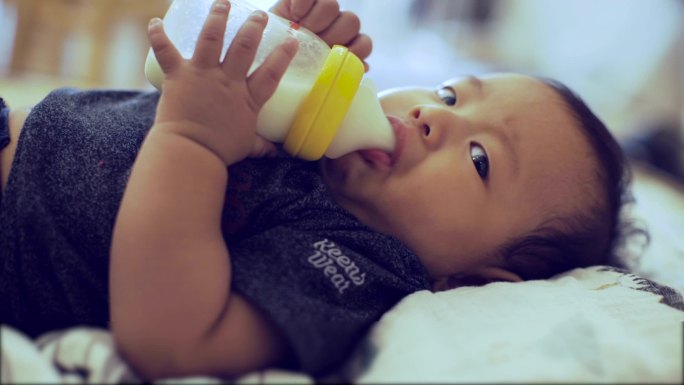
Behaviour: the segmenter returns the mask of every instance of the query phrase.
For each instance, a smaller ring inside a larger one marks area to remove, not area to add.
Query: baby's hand
[[[346,46],[362,60],[366,66],[365,61],[372,51],[372,41],[366,34],[360,34],[360,21],[357,15],[348,11],[341,11],[337,0],[280,0],[270,9],[273,13],[295,22],[317,34],[330,46],[337,44]]]
[[[260,10],[252,14],[240,29],[232,42],[224,59],[220,60],[224,33],[230,6],[227,0],[216,0],[200,34],[193,56],[188,60],[184,60],[163,30],[161,19],[152,19],[149,29],[149,41],[164,74],[161,97],[158,107],[154,128],[182,135],[212,151],[228,165],[235,163],[250,155],[257,155],[271,144],[256,134],[256,119],[260,108],[272,95],[297,49],[297,42],[291,38],[275,49],[251,75],[247,76],[267,21],[267,15]]]

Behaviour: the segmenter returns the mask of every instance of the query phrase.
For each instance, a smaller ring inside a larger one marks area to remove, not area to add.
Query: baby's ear
[[[436,279],[433,284],[433,291],[443,291],[465,286],[480,286],[497,281],[520,282],[524,280],[519,275],[503,268],[497,267],[488,267],[484,268],[480,268],[470,272],[464,273],[459,273],[446,277]]]

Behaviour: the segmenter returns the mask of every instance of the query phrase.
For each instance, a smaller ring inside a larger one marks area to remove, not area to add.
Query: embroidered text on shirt
[[[357,286],[362,285],[365,281],[365,275],[348,256],[344,255],[334,242],[326,239],[313,243],[314,253],[308,257],[308,262],[317,268],[322,269],[323,274],[330,279],[330,281],[337,289],[341,295],[350,285],[350,282]]]

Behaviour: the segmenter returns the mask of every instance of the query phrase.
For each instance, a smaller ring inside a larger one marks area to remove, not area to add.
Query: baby
[[[75,325],[110,327],[122,355],[147,379],[194,374],[236,376],[263,367],[278,366],[321,376],[340,366],[373,322],[405,296],[419,290],[444,290],[466,285],[545,278],[576,267],[617,263],[611,255],[619,231],[619,213],[625,189],[625,164],[619,146],[599,119],[569,89],[551,80],[512,74],[456,78],[433,89],[403,88],[381,92],[381,104],[396,134],[396,148],[389,155],[366,150],[314,163],[293,159],[255,133],[256,115],[274,91],[298,45],[286,40],[248,77],[248,72],[266,22],[266,14],[257,11],[243,25],[222,61],[219,54],[230,5],[224,0],[214,2],[192,58],[184,61],[165,34],[160,19],[150,21],[149,40],[165,76],[161,93],[147,92],[56,90],[26,115],[2,106],[6,146],[1,155],[3,190],[0,215],[2,321],[33,335]],[[359,32],[358,18],[331,1],[283,0],[273,10],[317,32],[329,43],[346,44],[363,59],[371,52],[370,40]]]

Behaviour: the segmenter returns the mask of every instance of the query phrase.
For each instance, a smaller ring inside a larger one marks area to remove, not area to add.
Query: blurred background
[[[364,31],[374,39],[374,51],[368,61],[371,68],[369,74],[381,88],[410,84],[433,86],[453,76],[499,71],[515,71],[557,78],[578,92],[609,126],[631,156],[653,165],[674,178],[684,181],[684,7],[684,0],[340,0],[342,7],[356,12],[361,17]],[[152,16],[163,16],[170,0],[0,0],[0,93],[12,106],[31,105],[58,86],[132,88],[150,88],[142,71],[148,47],[145,34],[147,22]],[[275,0],[251,0],[266,10]]]

